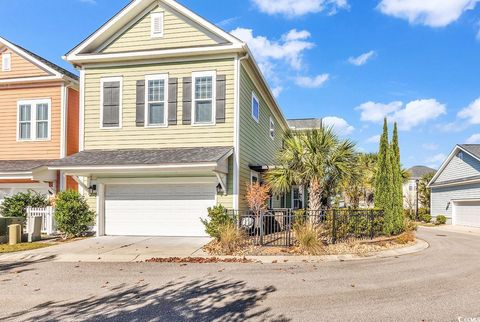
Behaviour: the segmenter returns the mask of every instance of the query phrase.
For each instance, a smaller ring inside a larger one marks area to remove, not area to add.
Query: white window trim
[[[101,78],[100,91],[100,129],[105,130],[115,130],[122,129],[123,123],[123,77],[119,76],[120,77],[109,77]],[[104,91],[104,83],[107,82],[116,82],[116,81],[120,82],[119,106],[119,126],[117,127],[104,127],[103,124],[103,105],[104,99],[103,101]]]
[[[275,140],[276,132],[276,125],[274,120],[272,116],[270,116],[269,123],[269,134],[270,138],[274,141]]]
[[[258,172],[251,170],[250,177],[250,184],[253,184],[253,178],[257,178],[257,183],[260,183],[260,174]]]
[[[192,108],[191,112],[192,122],[192,126],[216,126],[216,71],[207,71],[203,72],[192,72]],[[195,110],[196,102],[195,95],[196,85],[195,87],[196,82],[196,78],[200,78],[201,77],[212,77],[212,122],[204,123],[197,123],[195,119]]]
[[[11,71],[11,53],[3,53],[2,56],[2,70],[3,72],[7,72]],[[5,59],[8,58],[8,69],[5,63]]]
[[[168,127],[168,103],[169,99],[168,94],[169,87],[168,89],[169,75],[167,74],[157,74],[155,75],[147,75],[145,78],[145,114],[144,112],[145,118],[144,123],[145,128],[164,128]],[[148,82],[152,80],[163,80],[164,82],[164,124],[156,124],[150,125],[149,122],[149,99],[148,101],[149,93]]]
[[[151,23],[151,37],[154,38],[160,38],[164,37],[164,13],[162,12],[158,13],[153,13],[150,15]],[[154,19],[156,18],[159,17],[161,21],[162,31],[159,33],[155,32],[154,25]]]
[[[259,123],[260,119],[260,101],[254,92],[252,92],[251,109],[251,114],[253,119],[258,123]],[[254,114],[254,100],[256,100],[258,104],[258,119]]]
[[[18,142],[24,142],[51,141],[51,129],[52,123],[51,125],[52,104],[51,99],[34,99],[32,100],[23,100],[17,101],[17,123],[16,127],[17,129],[16,133]],[[37,114],[36,105],[39,104],[48,104],[48,121],[47,138],[37,139],[37,127],[36,129],[37,121]],[[31,105],[30,134],[30,139],[20,139],[20,105]]]

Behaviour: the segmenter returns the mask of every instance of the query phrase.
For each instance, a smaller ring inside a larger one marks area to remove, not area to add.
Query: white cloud
[[[314,44],[306,40],[310,37],[310,33],[307,31],[298,31],[294,28],[284,35],[283,35],[281,40],[271,40],[264,36],[253,36],[253,29],[237,28],[230,33],[248,44],[264,73],[267,75],[273,70],[275,61],[281,61],[285,62],[291,67],[296,70],[300,70],[303,66],[302,56],[304,51],[313,48]]]
[[[278,97],[279,97],[281,93],[283,90],[284,89],[280,86],[276,86],[278,87],[274,87],[272,90],[273,95],[277,98]]]
[[[362,104],[355,109],[361,111],[361,120],[368,122],[381,122],[388,115],[399,110],[402,106],[402,102],[393,102],[388,104],[376,103],[371,101]]]
[[[298,86],[306,88],[319,88],[323,86],[329,79],[329,74],[322,74],[315,77],[310,77],[302,76],[296,77],[295,81]]]
[[[356,66],[360,66],[364,65],[372,58],[376,56],[376,52],[372,50],[357,57],[350,57],[348,60],[349,63]]]
[[[373,136],[367,139],[366,142],[367,143],[379,143],[381,138],[381,136],[380,135],[376,135],[374,136]]]
[[[228,18],[216,23],[216,25],[220,26],[221,27],[226,27],[232,24],[240,18],[238,17],[230,17],[232,18]]]
[[[476,5],[480,0],[382,0],[378,6],[378,9],[384,14],[408,20],[412,24],[421,24],[433,27],[444,27],[458,20],[465,11],[474,9]]]
[[[95,0],[78,0],[83,3],[93,4],[97,4],[97,1]]]
[[[447,157],[445,154],[441,153],[440,153],[438,154],[437,154],[427,158],[425,161],[429,167],[433,168],[437,168],[444,162]]]
[[[297,17],[312,13],[318,13],[326,10],[330,10],[330,14],[336,13],[338,9],[348,9],[349,7],[347,0],[252,0],[254,4],[258,7],[260,11],[271,15],[280,14],[289,17]]]
[[[467,107],[463,109],[458,113],[458,117],[462,119],[467,119],[467,121],[471,124],[480,124],[480,98],[479,98],[473,102]]]
[[[469,137],[466,141],[467,144],[476,144],[480,143],[480,134],[473,134],[473,135]]]
[[[423,148],[427,150],[434,151],[432,150],[437,150],[439,148],[438,144],[430,143],[425,143],[427,144],[423,144],[422,147]]]
[[[324,125],[333,127],[334,131],[336,131],[339,135],[343,135],[345,136],[350,134],[356,129],[348,123],[345,119],[333,116],[323,117],[322,120]]]
[[[446,113],[446,106],[433,99],[425,99],[412,101],[405,105],[401,102],[398,101],[387,104],[368,102],[363,104],[355,109],[361,111],[361,120],[371,122],[381,122],[386,117],[391,121],[397,122],[400,130],[408,131],[417,126],[437,118]]]

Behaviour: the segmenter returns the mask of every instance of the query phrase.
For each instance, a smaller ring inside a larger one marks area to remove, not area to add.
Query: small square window
[[[163,37],[164,33],[164,14],[162,13],[153,13],[151,16],[151,37]]]
[[[11,54],[9,53],[3,53],[2,56],[2,71],[7,72],[7,71],[11,71]]]
[[[260,108],[259,101],[255,94],[253,92],[252,94],[252,117],[253,117],[255,121],[259,122],[259,118]]]

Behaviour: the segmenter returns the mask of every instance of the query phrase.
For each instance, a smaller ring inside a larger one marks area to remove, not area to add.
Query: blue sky
[[[323,117],[341,133],[355,141],[363,151],[376,151],[383,117],[399,121],[402,158],[405,167],[421,164],[437,167],[456,143],[480,143],[480,0],[236,0],[222,1],[221,7],[218,0],[181,0],[182,4],[248,42],[288,118]],[[61,56],[95,30],[125,5],[129,0],[0,0],[2,26],[0,35],[29,49],[62,66],[71,69],[69,65],[61,60]]]

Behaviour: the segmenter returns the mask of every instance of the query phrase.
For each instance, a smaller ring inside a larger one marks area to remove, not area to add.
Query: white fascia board
[[[31,171],[26,171],[24,172],[10,172],[0,173],[0,180],[33,180],[33,175]]]
[[[125,166],[52,166],[47,168],[50,170],[73,171],[87,172],[85,171],[110,171],[112,172],[124,170],[128,171],[132,170],[134,171],[139,170],[137,171],[164,170],[174,170],[179,168],[186,169],[197,169],[214,168],[218,165],[215,161],[214,163],[198,163],[176,164],[154,165],[147,165]]]
[[[454,186],[460,186],[474,184],[480,183],[480,179],[471,179],[473,180],[469,180],[460,182],[456,182],[444,183],[446,184],[439,183],[433,186],[428,186],[431,188],[438,188]]]
[[[456,154],[461,151],[469,155],[480,162],[479,158],[463,148],[459,145],[456,145],[455,147],[444,162],[442,164],[437,172],[430,182],[428,183],[427,187],[431,188],[432,183],[433,185],[437,179]]]
[[[67,56],[65,59],[74,64],[80,65],[86,63],[106,62],[113,61],[117,62],[120,61],[125,61],[143,59],[152,59],[177,56],[182,55],[186,57],[205,54],[211,55],[212,54],[221,54],[241,52],[244,48],[240,45],[217,45],[215,46],[188,48],[170,49],[149,51],[127,52],[122,53],[100,54],[72,55]]]
[[[25,52],[25,51],[1,37],[0,38],[0,43],[3,43],[4,45],[12,50],[19,55],[51,73],[52,74],[58,77],[62,77],[63,75],[54,69],[44,63],[36,58]]]
[[[40,76],[38,77],[24,77],[20,78],[4,79],[0,80],[0,84],[20,83],[41,82],[61,81],[64,79],[60,76]]]

